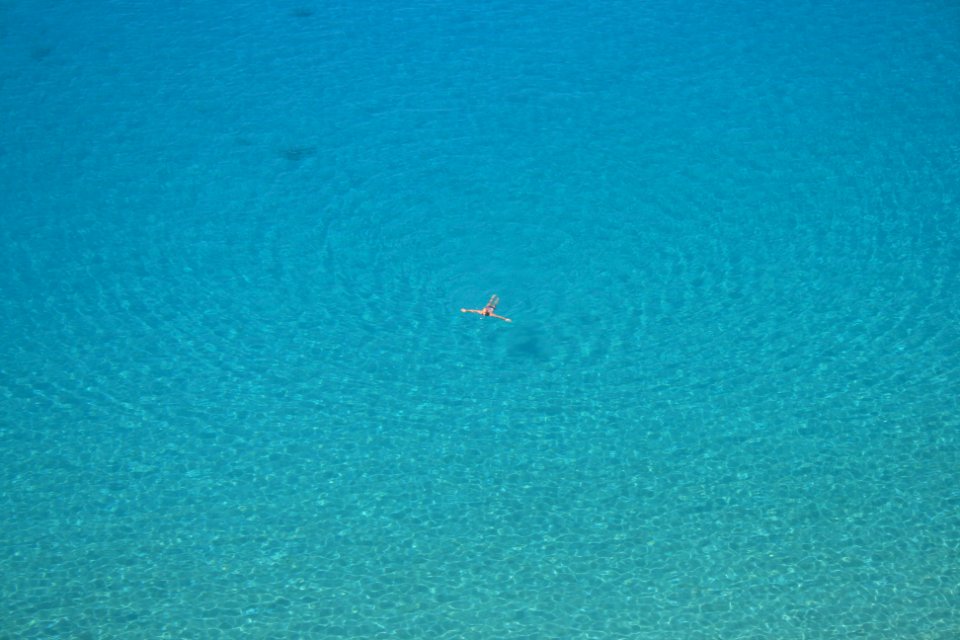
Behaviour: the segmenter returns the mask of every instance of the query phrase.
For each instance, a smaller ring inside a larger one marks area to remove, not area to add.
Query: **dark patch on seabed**
[[[541,336],[535,332],[529,331],[521,335],[519,339],[512,343],[509,348],[510,353],[517,357],[522,357],[541,362],[547,362],[550,358]]]
[[[281,156],[288,161],[296,163],[304,160],[313,156],[317,153],[317,148],[312,146],[294,146],[282,148],[279,152]]]
[[[40,62],[48,58],[53,52],[55,48],[51,45],[36,45],[31,50],[31,58],[36,61]]]
[[[291,10],[290,15],[294,17],[302,19],[311,17],[315,15],[315,11],[312,7],[299,6]]]

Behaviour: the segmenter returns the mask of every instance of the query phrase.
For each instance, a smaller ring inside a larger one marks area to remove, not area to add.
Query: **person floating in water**
[[[476,313],[483,316],[491,317],[503,320],[507,322],[512,322],[511,319],[498,315],[495,312],[496,307],[499,302],[499,297],[495,294],[493,294],[483,309],[471,309],[461,308],[461,312],[468,313]]]

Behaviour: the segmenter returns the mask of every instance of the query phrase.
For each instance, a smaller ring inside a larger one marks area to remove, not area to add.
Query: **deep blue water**
[[[956,638],[960,632],[960,7],[946,0],[812,2],[374,2],[260,0],[244,3],[13,0],[0,6],[0,638],[700,639]],[[511,324],[458,312],[495,294]]]

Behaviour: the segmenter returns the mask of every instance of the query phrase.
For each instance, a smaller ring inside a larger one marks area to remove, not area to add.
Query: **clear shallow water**
[[[511,4],[332,5],[276,2],[205,8],[183,3],[157,10],[140,3],[59,3],[37,13],[24,2],[1,7],[0,262],[0,618],[5,637],[656,638],[950,638],[958,633],[960,295],[957,11],[947,2],[873,3],[834,9],[778,4],[613,3],[602,9],[565,1],[534,10]],[[458,313],[497,292],[510,325]]]

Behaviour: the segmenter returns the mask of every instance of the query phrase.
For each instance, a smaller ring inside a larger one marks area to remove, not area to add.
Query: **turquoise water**
[[[244,3],[86,1],[0,4],[0,638],[692,639],[956,638],[960,630],[960,9],[946,1],[811,3],[710,2],[370,3],[263,0]],[[511,324],[458,312],[495,294]]]

